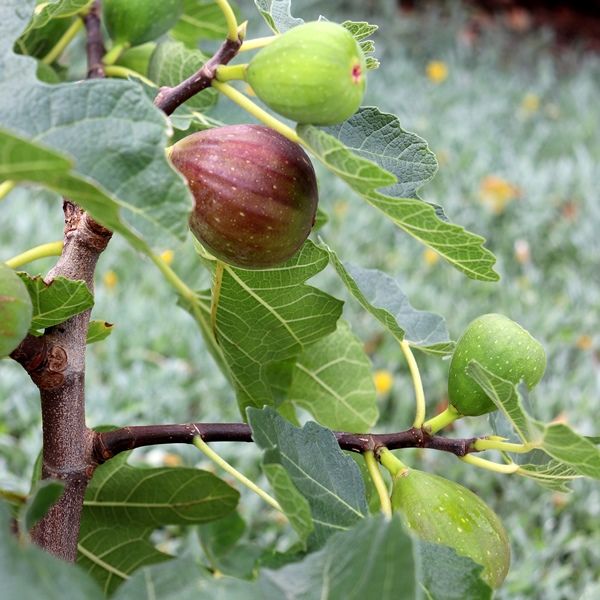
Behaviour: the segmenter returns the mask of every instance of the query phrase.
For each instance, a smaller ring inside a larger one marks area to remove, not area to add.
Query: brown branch
[[[105,49],[102,35],[100,14],[101,12],[101,6],[99,0],[95,0],[88,12],[83,18],[87,35],[87,63],[88,67],[87,76],[88,79],[97,78],[103,78],[105,75],[104,71],[103,58],[105,53]]]
[[[95,438],[93,451],[95,459],[98,463],[104,462],[121,452],[151,445],[182,443],[192,444],[195,436],[200,435],[205,442],[225,441],[238,442],[253,442],[250,425],[242,423],[190,423],[188,424],[175,424],[126,427],[97,434]],[[360,453],[385,447],[390,449],[413,448],[429,448],[449,452],[461,457],[475,450],[472,445],[477,438],[454,439],[441,436],[430,435],[421,429],[411,428],[402,432],[378,434],[359,434],[343,432],[334,432],[340,448]]]
[[[201,91],[211,86],[212,81],[215,77],[218,66],[226,64],[235,57],[242,43],[241,38],[236,41],[230,40],[226,40],[212,57],[194,74],[174,87],[162,87],[154,100],[154,104],[168,115],[172,114],[174,110],[190,98]]]

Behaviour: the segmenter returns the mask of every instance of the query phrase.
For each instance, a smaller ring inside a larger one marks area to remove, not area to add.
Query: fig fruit
[[[13,270],[0,263],[0,358],[7,356],[13,351],[26,336],[31,323],[33,309],[30,297],[25,285]]]
[[[307,23],[293,28],[259,51],[249,64],[246,71],[246,79],[256,94],[265,104],[278,113],[299,123],[321,125],[331,125],[344,121],[358,110],[365,92],[366,84],[366,64],[362,50],[350,32],[342,26],[331,22],[320,21]]]
[[[546,357],[542,345],[517,323],[502,314],[485,314],[471,322],[457,343],[449,368],[448,387],[449,401],[461,415],[475,416],[494,411],[496,407],[483,390],[466,372],[466,368],[471,360],[475,360],[499,377],[514,383],[524,380],[529,389],[533,388],[543,376],[546,365]]]
[[[190,227],[195,237],[217,257],[233,265],[248,268],[262,268],[280,264],[295,254],[308,236],[314,223],[318,200],[316,176],[309,158],[300,146],[266,126],[242,124],[222,127],[198,132],[184,138],[173,146],[170,157],[174,165],[185,177],[196,202],[190,218]]]
[[[43,27],[30,29],[17,40],[15,47],[19,53],[39,58],[43,58],[54,47],[57,42],[71,25],[72,20],[68,18],[58,18],[49,20]]]
[[[115,64],[132,70],[145,76],[147,75],[151,57],[157,45],[151,41],[142,45],[132,47],[124,51],[119,57]]]
[[[134,46],[139,45],[157,38],[165,33],[174,26],[179,19],[183,11],[183,0],[103,0],[103,15],[108,32],[114,43]]]
[[[489,506],[475,494],[463,486],[436,475],[413,469],[407,469],[399,472],[394,478],[391,500],[393,510],[401,513],[408,527],[421,539],[427,542],[443,545],[453,548],[459,554],[470,558],[484,567],[481,578],[493,588],[499,587],[507,575],[510,564],[510,547],[507,534],[499,518]]]

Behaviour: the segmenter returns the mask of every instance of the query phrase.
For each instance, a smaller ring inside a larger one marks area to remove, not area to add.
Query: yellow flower
[[[426,72],[427,76],[432,82],[437,84],[441,83],[447,79],[448,75],[448,69],[446,64],[442,61],[435,60],[429,62],[426,68]]]
[[[535,113],[539,110],[540,106],[540,97],[533,93],[527,93],[523,98],[521,104],[521,109],[526,113],[531,114]]]
[[[336,216],[340,217],[341,218],[345,217],[348,211],[348,202],[347,202],[343,200],[339,200],[334,203],[333,210]]]
[[[424,260],[428,265],[432,265],[436,264],[439,260],[439,255],[437,252],[430,248],[426,248],[423,252],[423,256]]]
[[[520,196],[520,192],[519,188],[501,177],[494,175],[488,175],[482,181],[480,187],[480,197],[482,202],[490,207],[495,214],[500,214],[504,211],[507,204]]]
[[[385,370],[379,370],[375,372],[373,377],[376,390],[378,394],[385,394],[391,390],[393,383],[393,375],[389,371]]]
[[[112,289],[117,285],[118,281],[118,277],[114,271],[110,270],[104,274],[103,279],[104,284],[107,288]]]
[[[593,341],[591,337],[586,334],[582,334],[577,338],[576,343],[576,347],[581,350],[587,350],[591,349],[593,345]]]
[[[166,250],[160,254],[160,258],[168,265],[171,265],[173,261],[174,257],[174,252],[171,250]]]
[[[176,467],[181,466],[182,462],[182,458],[178,454],[170,453],[166,453],[163,457],[163,465],[170,467]]]

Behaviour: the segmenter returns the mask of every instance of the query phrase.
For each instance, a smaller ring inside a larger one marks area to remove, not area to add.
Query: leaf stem
[[[217,338],[217,313],[224,271],[224,266],[223,261],[217,260],[215,270],[213,290],[211,301],[211,314],[210,319],[211,327],[215,341]]]
[[[82,19],[78,15],[54,46],[41,60],[42,63],[49,65],[59,58],[66,48],[83,27],[84,24]]]
[[[520,468],[518,464],[514,463],[502,464],[487,460],[480,457],[469,454],[459,458],[464,462],[490,471],[505,474],[511,474],[516,472]]]
[[[130,77],[134,77],[139,79],[146,84],[154,87],[156,85],[152,81],[143,75],[136,71],[132,69],[126,67],[115,65],[109,65],[104,68],[105,75],[108,77],[126,78]]]
[[[392,507],[389,492],[380,471],[373,450],[368,450],[363,454],[367,469],[377,492],[379,497],[381,508],[381,512],[388,518],[390,518],[392,514]]]
[[[104,67],[113,65],[119,58],[123,51],[129,48],[130,44],[128,42],[124,42],[113,45],[111,49],[104,55],[103,60]]]
[[[227,39],[234,41],[238,41],[238,25],[236,17],[228,1],[226,0],[215,0],[216,4],[218,5],[222,12],[225,18],[227,26],[228,31],[227,35]]]
[[[399,343],[408,365],[412,380],[415,393],[415,398],[416,412],[413,427],[417,428],[421,428],[425,420],[426,412],[426,403],[424,391],[418,365],[407,341],[403,341]]]
[[[1,183],[0,184],[0,201],[2,200],[14,189],[17,184],[15,181],[11,180],[6,180]]]
[[[258,495],[268,504],[283,514],[283,510],[277,500],[241,473],[210,448],[203,440],[201,435],[194,437],[193,444],[211,460],[236,479],[243,485]]]
[[[249,51],[265,47],[277,39],[280,35],[274,35],[270,36],[262,37],[246,41],[245,40],[240,48],[239,52]]]
[[[301,143],[301,139],[294,130],[260,107],[247,97],[229,84],[213,80],[211,85],[216,89],[248,112],[259,120],[295,143]]]
[[[160,270],[167,280],[184,299],[194,305],[196,304],[196,297],[193,291],[187,285],[163,259],[159,255],[151,254],[150,257],[152,261],[158,268]]]
[[[233,80],[246,80],[246,70],[249,64],[245,63],[244,64],[228,65],[221,65],[217,68],[216,75],[216,80],[223,82]]]
[[[408,467],[387,448],[383,447],[378,452],[378,457],[379,461],[390,473],[394,477],[401,475],[408,470]]]
[[[432,435],[454,422],[463,416],[450,404],[444,411],[432,418],[424,422],[422,426],[428,433]]]
[[[61,239],[60,241],[52,242],[40,245],[32,248],[6,261],[5,264],[10,268],[15,269],[33,261],[43,258],[54,256],[60,256],[63,248],[63,242]]]
[[[520,453],[523,454],[535,449],[536,445],[532,443],[527,443],[523,444],[506,442],[493,439],[482,438],[477,440],[473,443],[473,448],[478,451],[492,450],[496,450],[504,452]]]

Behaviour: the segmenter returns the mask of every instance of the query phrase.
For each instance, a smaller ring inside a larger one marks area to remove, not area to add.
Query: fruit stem
[[[262,48],[270,44],[274,41],[280,36],[276,35],[273,35],[271,36],[261,37],[246,41],[242,45],[239,50],[239,52],[251,51],[252,50]]]
[[[41,60],[42,63],[49,65],[59,58],[66,48],[83,27],[83,20],[78,16],[64,33],[54,46]]]
[[[217,338],[217,313],[224,270],[224,265],[222,261],[218,260],[217,259],[215,271],[213,290],[211,301],[211,313],[210,318],[211,328],[215,341]]]
[[[277,510],[283,513],[283,509],[276,499],[254,483],[209,447],[199,435],[193,438],[193,444],[211,460],[236,479],[243,485],[255,493],[260,497],[268,504]]]
[[[386,447],[383,447],[378,450],[378,457],[379,461],[390,473],[393,477],[402,476],[410,469]]]
[[[11,180],[4,180],[0,185],[0,201],[4,199],[15,187],[16,186],[16,182]]]
[[[61,239],[60,241],[52,242],[40,245],[32,248],[6,261],[5,264],[10,268],[15,269],[35,260],[52,256],[61,256],[63,246],[63,242]]]
[[[108,65],[110,66],[105,66],[104,70],[106,77],[112,77],[123,78],[134,77],[139,79],[146,84],[153,87],[156,85],[151,80],[145,77],[145,76],[134,70],[126,67],[114,65]]]
[[[415,398],[416,412],[413,424],[413,428],[421,428],[425,420],[426,412],[426,403],[424,391],[418,365],[407,341],[401,341],[400,346],[408,365],[411,376],[415,393]]]
[[[382,515],[383,513],[386,518],[391,518],[392,514],[392,509],[390,495],[377,463],[373,450],[367,450],[363,455],[367,469],[379,497]]]
[[[198,304],[194,293],[174,271],[159,255],[151,254],[150,257],[152,261],[158,268],[160,270],[167,280],[184,299],[193,305]]]
[[[463,462],[498,473],[507,474],[515,473],[520,468],[518,464],[515,463],[501,464],[469,454],[462,457],[459,457]]]
[[[224,16],[226,21],[228,31],[227,38],[232,41],[238,41],[238,25],[236,17],[232,9],[227,0],[215,0],[217,5],[218,5]]]
[[[111,50],[106,53],[103,59],[103,63],[105,67],[113,65],[118,59],[124,50],[130,46],[129,42],[124,42],[122,43],[118,43],[112,46]]]
[[[423,423],[422,428],[430,434],[434,434],[462,417],[462,415],[455,409],[453,405],[449,405],[444,411],[428,420]]]
[[[527,443],[523,444],[506,442],[494,439],[486,438],[476,440],[473,444],[473,448],[478,451],[491,450],[496,450],[504,452],[521,453],[521,454],[529,452],[537,446],[532,443]]]
[[[261,108],[244,95],[229,84],[213,80],[212,85],[220,92],[244,109],[253,116],[285,137],[296,143],[301,143],[301,139],[293,129],[283,123]]]
[[[223,82],[233,80],[246,80],[246,70],[248,65],[246,64],[226,65],[221,65],[217,68],[216,75],[215,75],[218,80]]]

